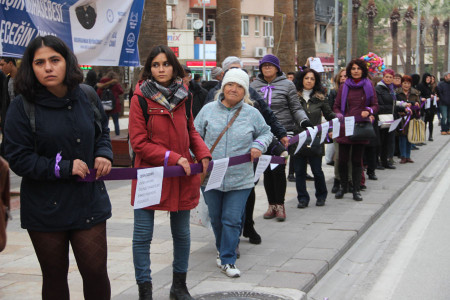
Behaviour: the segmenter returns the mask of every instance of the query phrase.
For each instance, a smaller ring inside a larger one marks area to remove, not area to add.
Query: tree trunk
[[[412,30],[412,26],[411,22],[407,22],[406,25],[406,53],[405,70],[405,74],[411,74],[411,63],[412,49],[411,40]]]
[[[438,31],[440,23],[436,16],[434,17],[432,25],[433,33],[433,51],[432,49],[433,60],[432,73],[433,75],[437,74],[438,60]]]
[[[217,2],[216,18],[217,28],[216,35],[217,49],[217,53],[216,57],[217,65],[220,65],[225,58],[229,56],[234,56],[241,57],[241,0],[221,0]]]
[[[353,0],[352,3],[353,3],[352,16],[352,59],[357,58],[358,56],[357,46],[358,44],[358,24],[359,12],[359,8],[361,5],[361,0]]]
[[[274,36],[275,40],[273,52],[279,58],[280,62],[281,68],[285,73],[290,71],[294,72],[296,71],[295,64],[295,36],[294,25],[295,27],[294,18],[294,4],[293,0],[275,0],[274,7]]]
[[[397,62],[398,54],[398,23],[400,19],[400,14],[398,10],[399,9],[395,7],[392,12],[390,16],[391,35],[392,37],[392,68],[397,74],[398,70],[397,68],[398,64],[398,60]]]
[[[298,13],[297,11],[298,19],[298,31],[297,54],[297,62],[298,66],[303,66],[305,63],[308,57],[316,57],[315,40],[316,40],[315,33],[315,0],[298,0]]]
[[[449,48],[449,34],[450,20],[448,17],[447,19],[443,24],[445,32],[445,45],[444,49],[445,49],[444,57],[444,61],[443,72],[445,72],[450,71],[449,69],[448,71],[448,64],[449,56],[448,58]]]
[[[372,52],[375,52],[374,45],[374,20],[377,15],[378,12],[374,0],[370,0],[368,4],[366,13],[368,18],[368,50]]]
[[[423,35],[423,34],[425,27],[425,20],[423,16],[420,21],[420,37],[419,35],[420,40],[420,44],[419,48],[420,54],[420,68],[419,73],[422,74],[425,72],[425,47],[424,42],[425,44],[425,38]]]

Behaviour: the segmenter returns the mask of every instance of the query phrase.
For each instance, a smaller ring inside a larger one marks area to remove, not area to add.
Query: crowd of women
[[[433,77],[426,74],[416,91],[412,77],[395,75],[392,70],[386,70],[376,86],[370,80],[366,65],[361,59],[352,60],[335,78],[336,88],[327,96],[318,73],[306,66],[289,80],[281,69],[279,59],[270,54],[263,57],[259,66],[261,73],[251,84],[238,57],[229,57],[223,62],[224,78],[217,85],[214,100],[204,106],[194,120],[191,113],[190,92],[182,80],[185,71],[170,48],[157,45],[148,55],[141,78],[134,89],[129,116],[129,137],[135,156],[135,167],[181,166],[187,176],[164,178],[159,204],[134,210],[133,260],[140,299],[152,299],[152,285],[150,249],[154,228],[155,210],[170,211],[170,224],[173,241],[173,277],[170,299],[192,299],[186,285],[190,248],[190,210],[198,205],[201,192],[207,205],[215,238],[217,268],[230,277],[240,277],[236,262],[241,231],[254,244],[262,243],[253,226],[254,188],[254,169],[256,161],[262,154],[290,156],[295,174],[298,208],[305,209],[311,202],[306,183],[307,165],[311,166],[314,179],[316,206],[324,206],[328,195],[321,161],[325,151],[319,137],[308,141],[296,152],[296,144],[289,145],[289,138],[329,120],[354,116],[357,123],[374,128],[378,142],[364,138],[356,140],[344,135],[344,122],[341,122],[340,136],[329,143],[335,150],[335,184],[332,191],[338,199],[351,190],[355,201],[362,201],[360,190],[365,187],[364,168],[370,179],[376,179],[375,170],[380,166],[395,170],[393,158],[398,147],[401,157],[400,164],[412,162],[410,155],[411,146],[405,135],[408,125],[406,120],[396,134],[378,126],[381,114],[414,118],[424,117],[432,137],[434,109],[421,107],[421,103],[434,95]],[[75,55],[60,39],[52,36],[37,37],[26,49],[15,83],[17,95],[8,112],[5,125],[5,153],[12,170],[23,178],[21,189],[21,226],[28,231],[41,267],[43,278],[42,299],[70,299],[67,281],[69,243],[72,247],[82,277],[85,299],[109,299],[111,294],[107,268],[106,220],[111,217],[111,204],[103,181],[81,182],[76,179],[95,171],[97,179],[110,172],[113,158],[106,115],[97,95],[92,105],[92,89],[82,84],[82,76]],[[285,222],[286,164],[265,170],[263,182],[269,203],[263,218]],[[208,168],[210,161],[249,153],[251,161],[228,168],[220,188],[205,190],[209,180]],[[191,176],[191,165],[195,162],[202,164],[203,176]],[[117,79],[111,74],[111,78],[101,81],[103,85],[116,84]],[[132,206],[136,191],[136,180],[132,180]]]

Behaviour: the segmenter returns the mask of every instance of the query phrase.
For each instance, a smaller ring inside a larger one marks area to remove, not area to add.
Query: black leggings
[[[285,198],[286,189],[287,181],[285,171],[287,165],[278,165],[273,171],[269,166],[264,173],[264,185],[269,204],[273,205],[277,204],[279,205],[284,204]]]
[[[426,128],[428,124],[429,132],[429,138],[432,138],[433,134],[433,128],[434,112],[432,113],[426,113],[425,116],[424,120]]]
[[[360,190],[362,171],[362,160],[365,144],[339,144],[339,172],[341,179],[341,181],[345,186],[348,181],[348,162],[351,158],[352,166],[352,177],[353,187],[356,192]],[[350,159],[350,149],[353,152]]]
[[[102,222],[87,230],[74,230],[59,232],[46,232],[28,231],[30,237],[40,264],[43,276],[42,295],[42,300],[65,300],[70,298],[67,279],[69,264],[69,244],[70,242],[83,282],[84,299],[89,300],[109,300],[111,297],[111,292],[110,283],[107,272],[107,253],[106,230],[106,222]]]

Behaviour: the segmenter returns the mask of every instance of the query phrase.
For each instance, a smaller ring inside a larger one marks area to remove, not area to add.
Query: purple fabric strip
[[[365,108],[368,110],[372,115],[373,113],[373,112],[372,108],[368,107]]]
[[[253,141],[259,144],[264,148],[264,144],[261,142],[257,140]]]
[[[168,161],[170,154],[171,151],[169,149],[167,152],[166,150],[164,162],[164,167],[167,167]]]
[[[98,180],[128,180],[137,178],[137,170],[142,168],[114,168],[108,175],[100,177]],[[164,178],[184,176],[186,175],[183,168],[180,166],[169,166],[164,168]],[[229,167],[249,162],[251,161],[250,154],[245,154],[239,156],[231,157],[229,163]],[[96,169],[90,169],[90,174],[87,174],[85,178],[83,179],[79,177],[76,181],[87,182],[92,182],[96,180],[95,177]],[[191,174],[193,175],[202,173],[203,169],[202,163],[195,164],[190,164],[191,170]],[[271,162],[277,164],[286,164],[285,158],[277,156],[273,156]],[[211,172],[214,162],[215,161],[211,161],[207,170]]]
[[[59,163],[62,159],[61,152],[57,153],[55,162],[54,173],[57,178],[60,178],[60,170]]]
[[[264,93],[264,99],[267,99],[267,95],[268,97],[268,104],[269,108],[271,106],[272,90],[276,88],[273,86],[267,85],[269,86],[262,87],[260,91]]]

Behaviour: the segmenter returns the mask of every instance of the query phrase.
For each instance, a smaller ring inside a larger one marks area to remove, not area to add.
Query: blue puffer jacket
[[[194,122],[196,129],[204,140],[209,149],[210,149],[222,131],[227,125],[239,107],[243,106],[239,115],[231,126],[220,140],[212,154],[213,160],[245,154],[249,153],[251,148],[255,148],[260,150],[264,153],[272,140],[273,136],[268,126],[261,115],[256,109],[242,101],[230,110],[225,107],[220,100],[224,96],[220,95],[219,100],[207,104],[200,112],[197,116]],[[254,180],[253,164],[249,162],[240,165],[229,167],[225,175],[222,185],[218,190],[226,192],[233,190],[239,190],[254,187]],[[203,184],[206,185],[207,179]]]
[[[40,90],[31,101],[35,103],[36,132],[34,137],[29,120],[24,109],[22,96],[18,96],[12,101],[7,114],[5,126],[5,143],[6,157],[12,170],[22,178],[20,199],[21,203],[21,226],[26,229],[47,232],[77,229],[87,229],[111,217],[111,204],[103,181],[87,183],[77,182],[76,177],[71,175],[71,166],[74,159],[80,159],[87,163],[89,168],[93,168],[95,157],[104,157],[113,160],[107,117],[98,101],[97,106],[102,114],[102,133],[99,139],[95,141],[94,113],[89,100],[81,88],[77,87],[63,98],[59,98],[44,89]],[[60,151],[62,158],[60,164],[60,178],[55,177],[55,157]]]

